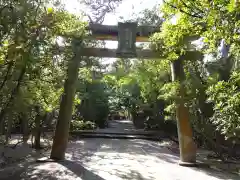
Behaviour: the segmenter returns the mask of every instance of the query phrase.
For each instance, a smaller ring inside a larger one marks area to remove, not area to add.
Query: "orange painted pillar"
[[[196,164],[196,146],[193,140],[193,135],[191,126],[190,121],[189,113],[188,109],[185,104],[184,99],[185,93],[185,89],[183,84],[185,77],[184,75],[183,62],[184,57],[180,57],[179,59],[171,63],[172,79],[173,81],[177,81],[181,84],[178,90],[178,97],[180,97],[176,100],[177,110],[176,114],[177,120],[178,136],[179,142],[180,156],[180,160],[179,164],[185,166],[191,166]]]

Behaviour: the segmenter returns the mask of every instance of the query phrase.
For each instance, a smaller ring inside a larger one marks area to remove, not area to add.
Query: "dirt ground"
[[[199,180],[205,179],[208,180],[235,180],[240,179],[240,176],[225,172],[221,169],[197,168],[182,167],[178,165],[179,158],[177,153],[172,152],[166,147],[169,142],[157,142],[144,140],[116,139],[92,139],[75,140],[69,143],[66,155],[66,160],[61,162],[35,163],[36,158],[49,155],[49,150],[42,153],[33,151],[28,145],[21,146],[11,151],[13,152],[8,151],[8,155],[13,154],[21,160],[20,162],[16,162],[0,170],[0,179],[11,180],[16,180],[20,179],[24,180],[31,179],[36,179],[53,180],[57,179],[66,180],[64,179],[72,180],[76,179],[81,180],[149,180]]]
[[[50,147],[39,151],[35,151],[30,147],[31,143],[30,141],[26,144],[20,144],[15,148],[11,147],[21,139],[21,136],[12,136],[10,143],[10,147],[4,148],[0,145],[0,154],[4,153],[4,158],[0,158],[0,179],[5,180],[76,180],[163,180],[240,180],[240,164],[232,164],[234,163],[224,164],[217,161],[211,162],[207,159],[207,163],[211,165],[210,167],[200,167],[196,168],[184,167],[178,165],[179,159],[179,154],[178,145],[169,140],[153,141],[138,139],[125,139],[97,138],[99,137],[90,138],[76,139],[70,138],[66,154],[66,160],[59,162],[36,163],[36,159],[42,157],[49,157],[52,140],[51,135],[42,140],[42,144],[46,147]],[[136,132],[131,122],[126,120],[124,121],[111,121],[109,127],[100,131],[103,133],[123,132],[127,134],[129,132]],[[197,159],[203,161],[209,152],[200,150]],[[234,174],[228,172],[236,172]]]

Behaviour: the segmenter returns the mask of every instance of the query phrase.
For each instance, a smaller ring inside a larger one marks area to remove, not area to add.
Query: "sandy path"
[[[81,180],[193,180],[221,180],[240,179],[238,176],[231,176],[224,172],[208,171],[202,169],[182,167],[176,164],[179,160],[178,156],[172,153],[158,142],[143,140],[129,140],[107,139],[84,139],[69,143],[69,145],[66,156],[67,161],[56,163],[50,163],[38,164],[34,163],[26,167],[21,169],[21,171],[13,176],[8,177],[9,180],[26,179],[40,179],[49,180],[53,179],[70,180],[76,179]]]

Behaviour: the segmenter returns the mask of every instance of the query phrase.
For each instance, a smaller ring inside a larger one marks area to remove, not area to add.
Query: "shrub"
[[[105,91],[105,85],[100,82],[95,82],[89,83],[91,82],[85,82],[84,86],[85,86],[84,90],[81,94],[81,103],[78,108],[78,111],[81,116],[84,120],[84,121],[88,121],[95,122],[98,127],[102,128],[106,127],[106,123],[109,112],[108,97]],[[87,89],[87,92],[85,92],[85,89]]]
[[[90,121],[87,121],[85,122],[81,120],[74,120],[72,121],[71,122],[71,131],[87,130],[92,130],[96,128],[96,124]]]
[[[169,134],[174,135],[172,136],[177,136],[177,131],[178,133],[177,126],[177,121],[172,119],[168,119],[170,120],[165,120],[161,127],[161,129]]]
[[[240,91],[239,93],[240,85],[240,73],[234,72],[228,82],[221,81],[216,84],[209,87],[207,93],[209,95],[209,99],[208,100],[213,103],[214,103],[214,113],[211,119],[212,123],[217,126],[217,130],[221,132],[225,137],[226,138],[231,138],[236,140],[239,141],[240,133]]]

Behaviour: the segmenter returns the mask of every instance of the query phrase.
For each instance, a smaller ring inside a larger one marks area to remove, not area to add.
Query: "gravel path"
[[[69,142],[65,161],[61,162],[36,163],[34,160],[32,163],[19,164],[0,171],[0,179],[7,180],[59,180],[125,180],[204,180],[239,180],[240,177],[236,175],[230,175],[225,172],[209,170],[209,169],[192,168],[182,167],[178,165],[179,158],[178,155],[169,150],[162,142],[151,141],[138,139],[111,139],[92,138],[86,139],[76,140]],[[134,127],[130,121],[111,121],[109,128],[100,130],[106,132],[119,132],[134,131]],[[49,156],[49,151],[44,154]],[[16,150],[16,156],[20,151]]]
[[[140,129],[135,129],[134,125],[133,125],[132,121],[128,120],[111,120],[109,121],[108,122],[108,128],[103,129],[99,129],[95,131],[97,132],[112,133],[123,133],[136,132],[140,132],[145,131],[141,129],[139,130]]]
[[[36,179],[53,180],[58,179],[65,180],[75,180],[73,179],[82,180],[193,180],[229,180],[233,179],[236,180],[240,178],[223,172],[209,171],[203,169],[182,167],[177,164],[179,159],[177,155],[172,153],[160,143],[144,140],[129,140],[107,139],[87,139],[83,140],[80,140],[70,143],[66,155],[66,161],[57,163],[46,163],[40,164],[34,163],[23,168],[16,174],[5,179],[13,180],[22,179]]]

